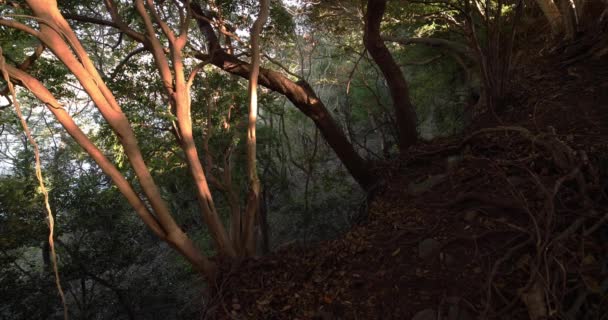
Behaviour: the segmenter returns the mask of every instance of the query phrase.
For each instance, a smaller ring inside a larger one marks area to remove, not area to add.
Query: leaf
[[[516,263],[516,266],[521,269],[525,269],[529,264],[531,257],[529,254],[524,254],[526,255],[521,256]]]
[[[592,255],[588,255],[584,257],[582,261],[582,265],[587,266],[596,264],[597,262],[594,256]]]
[[[600,294],[602,291],[600,284],[599,286],[599,281],[589,276],[583,275],[583,277],[582,275],[583,281],[591,293]]]

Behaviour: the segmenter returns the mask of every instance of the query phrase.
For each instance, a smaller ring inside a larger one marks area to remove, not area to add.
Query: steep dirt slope
[[[416,146],[405,160],[379,166],[378,173],[386,178],[387,184],[376,192],[369,206],[369,217],[340,239],[322,243],[312,248],[290,247],[263,258],[245,261],[238,269],[224,272],[216,288],[218,299],[210,303],[212,317],[231,319],[434,319],[539,319],[543,317],[566,319],[601,319],[608,314],[606,259],[608,254],[601,233],[606,232],[608,173],[608,61],[587,61],[561,67],[560,53],[556,52],[519,66],[506,112],[496,119],[490,112],[477,120],[463,136]]]

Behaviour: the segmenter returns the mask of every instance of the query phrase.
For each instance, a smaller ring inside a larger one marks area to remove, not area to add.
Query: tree
[[[244,237],[245,251],[251,255],[255,253],[255,236],[253,231],[256,217],[257,217],[260,205],[260,182],[258,177],[256,161],[256,126],[258,110],[257,91],[260,63],[260,33],[269,16],[269,4],[268,0],[262,0],[260,3],[260,11],[259,16],[254,23],[251,32],[251,52],[252,66],[249,78],[249,111],[247,137],[247,167],[250,191],[248,197],[244,227],[245,232]]]
[[[386,9],[386,0],[369,0],[367,3],[367,9],[365,17],[365,24],[364,43],[367,50],[381,70],[386,80],[391,93],[398,132],[398,144],[402,153],[405,153],[409,147],[415,143],[417,139],[416,118],[415,110],[411,102],[407,83],[399,66],[395,61],[385,44],[380,33],[380,27],[383,15]]]
[[[285,95],[297,108],[313,121],[327,142],[332,148],[349,172],[364,190],[368,190],[375,185],[376,181],[367,163],[356,151],[323,103],[317,96],[311,86],[305,81],[301,79],[295,82],[278,72],[260,67],[260,74],[259,83],[272,91]],[[222,48],[211,23],[212,19],[204,14],[203,10],[195,4],[191,6],[202,34],[206,37],[209,54],[199,57],[203,60],[208,60],[212,64],[229,73],[245,78],[249,76],[252,65],[239,59]]]
[[[253,253],[252,237],[258,196],[250,196],[245,221],[234,227],[230,236],[220,219],[209,187],[208,180],[193,134],[191,113],[192,85],[197,74],[209,63],[247,79],[256,67],[242,60],[222,49],[211,23],[219,23],[195,3],[184,1],[170,4],[139,0],[131,7],[125,8],[110,0],[103,3],[112,21],[71,14],[66,16],[72,19],[111,27],[143,45],[143,49],[137,49],[125,57],[121,64],[143,50],[150,52],[162,82],[164,97],[174,118],[172,132],[183,153],[196,189],[200,211],[213,239],[218,253],[229,258]],[[82,43],[59,9],[56,1],[29,0],[26,7],[15,3],[13,11],[30,13],[38,24],[38,29],[14,19],[0,19],[0,25],[30,34],[55,55],[76,79],[93,102],[117,138],[137,178],[141,194],[74,121],[51,92],[22,66],[5,65],[5,69],[13,80],[26,88],[47,106],[64,128],[112,180],[151,231],[182,254],[192,265],[212,279],[214,274],[215,266],[188,237],[176,222],[150,170],[130,121],[107,83],[106,72],[101,73]],[[355,179],[366,190],[375,183],[369,167],[358,154],[323,104],[306,82],[294,82],[277,72],[260,68],[259,83],[284,95],[316,124],[322,134]],[[189,41],[192,33],[191,22],[197,20],[201,34],[206,38],[208,50],[206,54],[194,49],[196,45]],[[130,12],[129,20],[135,22],[136,27],[124,21],[124,10]],[[252,190],[259,195],[259,187],[255,187],[256,178],[252,176]],[[191,66],[191,57],[195,57],[203,62]],[[250,148],[250,159],[255,163],[255,150]],[[250,163],[250,173],[255,172],[255,166]],[[250,133],[256,130],[250,125]],[[249,136],[252,143],[255,136]]]
[[[563,25],[563,19],[558,7],[554,1],[555,0],[536,0],[536,2],[542,11],[548,22],[551,28],[551,32],[556,35],[562,32],[564,28]]]

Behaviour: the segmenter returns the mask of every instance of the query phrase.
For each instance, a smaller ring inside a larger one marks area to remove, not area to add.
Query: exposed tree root
[[[489,272],[485,306],[482,318],[500,318],[517,305],[526,306],[530,319],[543,319],[547,317],[555,317],[567,319],[582,318],[601,312],[600,306],[593,303],[594,299],[589,300],[590,296],[601,294],[601,279],[588,273],[582,274],[579,269],[596,268],[600,265],[584,265],[603,258],[591,256],[583,250],[590,236],[608,221],[608,214],[598,212],[602,207],[601,201],[606,201],[596,194],[601,188],[598,184],[598,178],[585,150],[575,150],[553,132],[535,134],[526,128],[511,126],[482,129],[471,134],[462,140],[457,149],[470,148],[472,154],[471,159],[481,159],[478,154],[494,150],[491,158],[484,157],[496,170],[484,170],[485,180],[505,180],[501,172],[509,172],[525,179],[520,186],[507,185],[512,195],[519,195],[516,200],[509,196],[493,195],[478,191],[469,191],[448,202],[446,206],[463,206],[480,203],[492,207],[527,212],[531,223],[518,226],[519,232],[527,234],[529,239],[511,247],[501,258],[496,260]],[[492,299],[493,291],[503,297],[508,296],[494,283],[496,276],[508,261],[517,262],[527,260],[527,278],[514,298],[507,303]],[[578,295],[574,297],[569,293],[582,278],[586,285],[578,290]],[[581,231],[585,226],[590,226],[587,230]],[[506,150],[500,146],[510,146]]]

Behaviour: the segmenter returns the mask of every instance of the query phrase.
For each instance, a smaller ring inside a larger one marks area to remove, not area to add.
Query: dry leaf
[[[592,255],[586,255],[582,261],[582,265],[588,266],[589,265],[593,265],[597,263],[597,262],[594,256]]]
[[[601,293],[602,291],[601,287],[598,281],[592,277],[583,275],[583,277],[582,275],[583,281],[589,290],[591,292],[597,294]]]

